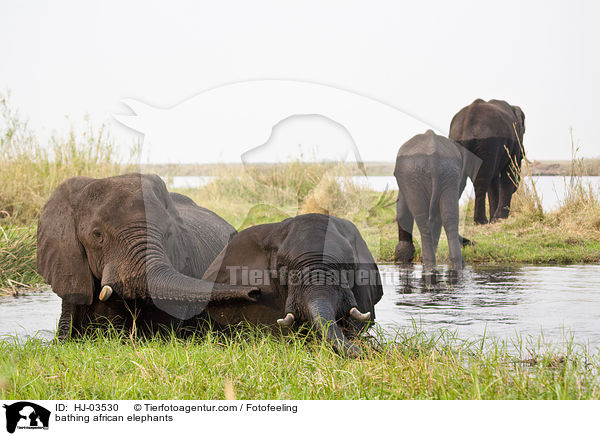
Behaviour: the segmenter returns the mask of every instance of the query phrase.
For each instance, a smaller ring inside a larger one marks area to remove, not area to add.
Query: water
[[[35,291],[28,291],[17,297],[0,297],[0,339],[4,336],[9,335],[23,338],[34,336],[44,339],[51,339],[54,335],[61,310],[61,304],[62,300],[55,294],[48,289]]]
[[[535,184],[542,201],[542,205],[545,211],[550,211],[556,208],[560,204],[560,200],[564,198],[566,187],[569,183],[569,179],[561,176],[537,176],[532,178]],[[351,176],[353,182],[361,186],[380,192],[387,190],[397,190],[397,184],[396,179],[392,176]],[[172,179],[169,184],[170,188],[191,188],[203,186],[214,179],[210,176],[180,176]],[[583,177],[583,183],[590,184],[600,190],[600,176],[593,176],[591,177]],[[461,202],[465,201],[470,197],[474,197],[473,187],[469,179],[466,188],[461,198]]]
[[[438,285],[428,288],[421,278],[421,267],[401,268],[395,265],[381,265],[380,269],[384,286],[384,296],[376,306],[377,322],[388,331],[410,328],[414,322],[427,332],[435,332],[442,328],[457,331],[458,336],[465,339],[475,339],[484,336],[512,340],[517,335],[539,337],[542,333],[546,344],[560,344],[571,334],[577,343],[600,347],[600,265],[542,266],[499,267],[483,266],[467,267],[460,281],[454,285],[449,284],[442,271]],[[60,298],[49,291],[27,293],[21,297],[0,297],[0,336],[7,335],[52,337],[60,314]]]
[[[377,320],[388,332],[400,328],[409,328],[414,321],[422,330],[435,332],[442,328],[458,331],[458,337],[473,339],[485,336],[511,340],[519,335],[539,338],[542,334],[546,344],[559,344],[572,335],[575,342],[600,347],[600,265],[538,266],[519,266],[511,267],[481,266],[467,267],[458,283],[450,284],[443,271],[437,285],[429,287],[422,281],[420,265],[409,268],[401,268],[395,265],[381,265],[380,269],[384,286],[384,296],[376,306]]]

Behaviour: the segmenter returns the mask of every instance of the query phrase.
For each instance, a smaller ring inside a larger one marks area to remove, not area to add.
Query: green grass
[[[463,341],[447,331],[433,336],[414,330],[401,333],[393,341],[371,341],[374,345],[362,344],[366,354],[358,359],[348,359],[338,356],[323,342],[299,336],[278,338],[255,329],[246,329],[231,339],[211,334],[201,339],[141,340],[106,334],[83,340],[49,345],[35,339],[20,343],[0,342],[0,399],[232,399],[439,399],[591,399],[600,397],[598,354],[589,354],[585,348],[575,347],[569,342],[557,350],[535,351],[537,346],[517,338],[518,346],[494,340]]]

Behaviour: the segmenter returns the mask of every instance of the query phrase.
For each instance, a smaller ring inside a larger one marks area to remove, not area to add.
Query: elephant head
[[[383,295],[377,266],[365,242],[356,227],[347,220],[320,214],[305,214],[276,223],[255,226],[238,233],[208,268],[202,279],[222,283],[255,285],[261,288],[261,301],[253,305],[243,304],[232,307],[219,306],[207,309],[210,319],[220,325],[229,325],[244,321],[256,324],[286,327],[306,323],[312,326],[340,352],[356,356],[361,351],[345,337],[343,330],[348,334],[355,334],[375,319],[374,306]]]
[[[74,177],[64,182],[56,189],[45,206],[39,219],[37,239],[38,270],[59,296],[68,304],[90,306],[95,299],[103,301],[118,298],[125,300],[151,300],[157,307],[177,310],[170,315],[185,319],[201,312],[207,304],[236,299],[255,301],[259,292],[258,288],[217,285],[193,277],[199,277],[224,244],[207,254],[190,236],[190,226],[185,222],[175,206],[174,197],[168,192],[164,183],[158,176],[134,174],[101,179]]]

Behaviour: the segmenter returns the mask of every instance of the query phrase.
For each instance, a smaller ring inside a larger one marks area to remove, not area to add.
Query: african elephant
[[[525,132],[525,115],[519,106],[510,106],[507,102],[500,100],[491,100],[487,102],[479,99],[459,111],[451,121],[449,138],[457,142],[482,159],[482,165],[474,181],[475,197],[474,220],[478,225],[488,223],[485,207],[486,192],[489,199],[490,221],[509,217],[511,199],[519,184],[521,163],[524,151],[523,146],[523,136]]]
[[[429,129],[426,133],[417,135],[402,145],[398,152],[394,172],[399,188],[397,204],[397,218],[399,241],[395,250],[396,261],[411,262],[414,256],[414,245],[412,239],[413,222],[417,223],[421,236],[423,263],[425,272],[432,272],[436,264],[435,254],[443,224],[447,236],[452,270],[460,270],[463,266],[461,248],[468,240],[463,240],[458,233],[459,215],[459,199],[464,189],[467,177],[474,179],[481,161],[466,149]]]
[[[59,339],[82,333],[89,324],[107,321],[125,329],[135,325],[143,331],[152,332],[159,326],[180,327],[189,319],[203,312],[205,306],[239,300],[255,301],[261,292],[256,288],[212,284],[199,279],[206,269],[236,232],[234,228],[213,212],[198,206],[188,197],[175,193],[169,193],[162,179],[155,175],[128,174],[101,179],[74,177],[60,184],[46,204],[39,219],[37,237],[37,255],[38,271],[62,299],[62,312],[58,327]]]
[[[360,355],[360,349],[349,341],[344,334],[354,335],[367,326],[375,319],[374,307],[383,294],[378,268],[365,242],[354,224],[344,219],[321,214],[304,214],[280,222],[254,226],[237,233],[203,275],[203,280],[242,285],[255,285],[261,288],[260,302],[253,304],[242,302],[234,306],[215,306],[207,308],[209,319],[221,329],[245,321],[254,324],[270,326],[276,331],[304,323],[314,327],[339,352],[351,355]]]

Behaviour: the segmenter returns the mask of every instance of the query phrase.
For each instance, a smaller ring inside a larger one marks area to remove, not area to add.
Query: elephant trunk
[[[102,288],[100,295],[101,300],[107,300],[114,291],[125,299],[151,299],[155,305],[180,319],[187,319],[200,313],[210,304],[220,304],[235,301],[245,301],[256,302],[261,294],[259,288],[246,286],[219,284],[187,276],[178,272],[166,260],[152,262],[147,264],[146,272],[142,279],[138,279],[109,281],[110,274],[103,275]]]
[[[180,273],[168,265],[164,265],[163,267],[149,270],[147,274],[148,286],[148,291],[152,300],[169,301],[178,301],[197,304],[216,304],[227,303],[236,300],[243,300],[252,302],[256,302],[260,294],[260,290],[256,287],[220,284],[190,277]]]
[[[336,322],[335,317],[335,313],[329,301],[324,298],[319,298],[308,302],[308,312],[310,317],[310,321],[324,338],[333,345],[334,349],[340,354],[344,354],[350,357],[357,357],[361,355],[361,349],[353,344],[346,338]]]

